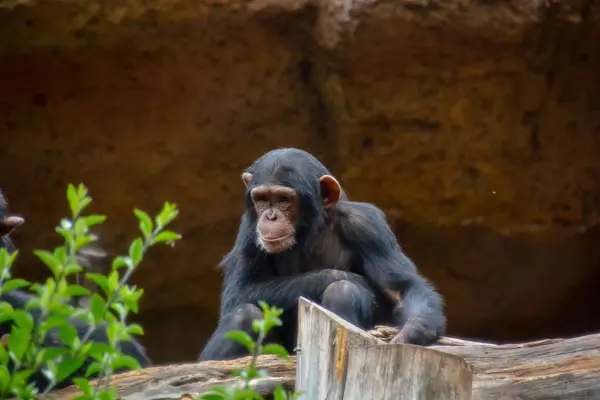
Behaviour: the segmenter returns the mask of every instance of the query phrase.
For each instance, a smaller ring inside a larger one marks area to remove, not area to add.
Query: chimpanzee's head
[[[10,216],[7,212],[8,204],[1,191],[0,192],[0,248],[5,248],[11,252],[15,249],[8,235],[16,228],[24,222],[23,218],[16,216]]]
[[[241,177],[247,188],[246,207],[255,226],[257,245],[270,254],[282,252],[291,248],[313,228],[323,225],[327,211],[336,205],[344,195],[340,184],[329,172],[322,163],[309,153],[298,149],[288,148],[270,151],[254,162]]]

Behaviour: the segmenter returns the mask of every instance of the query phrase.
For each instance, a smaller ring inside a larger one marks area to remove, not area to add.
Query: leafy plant
[[[67,198],[71,213],[71,219],[62,219],[56,230],[64,240],[64,244],[51,251],[37,250],[33,253],[50,269],[52,276],[43,284],[31,284],[25,280],[12,278],[11,268],[19,252],[8,253],[6,249],[0,249],[0,294],[4,295],[9,292],[18,289],[30,288],[34,293],[24,309],[15,309],[7,302],[0,302],[0,323],[12,322],[10,334],[2,338],[0,345],[0,399],[16,396],[20,399],[33,399],[38,389],[28,380],[35,373],[41,373],[50,381],[42,397],[80,368],[87,366],[85,377],[75,378],[74,382],[84,393],[77,399],[117,399],[116,390],[110,387],[110,378],[114,371],[121,369],[140,369],[139,363],[133,358],[122,354],[118,345],[120,341],[130,341],[133,335],[143,335],[143,329],[137,324],[127,324],[126,320],[130,312],[137,313],[139,300],[144,290],[126,284],[151,246],[161,243],[172,245],[182,237],[178,234],[164,229],[179,215],[175,204],[165,203],[161,211],[153,220],[143,211],[136,209],[134,213],[138,220],[142,236],[135,239],[131,244],[127,255],[116,257],[112,262],[112,269],[108,276],[88,272],[85,276],[96,284],[103,296],[76,284],[70,284],[68,278],[82,271],[83,267],[77,263],[76,253],[85,246],[97,241],[97,237],[89,231],[93,226],[103,223],[107,218],[102,215],[81,215],[92,200],[85,186],[81,183],[77,188],[73,185],[68,185]],[[95,328],[106,326],[108,343],[91,342],[90,338]],[[68,320],[72,318],[80,318],[90,325],[82,337]],[[56,332],[63,346],[49,347],[43,345],[50,332]],[[89,296],[89,308],[73,307],[71,299],[82,296]],[[100,377],[94,385],[87,379],[95,374]],[[34,308],[40,317],[34,320],[30,312]],[[93,360],[86,364],[88,358]]]
[[[225,337],[235,341],[246,347],[252,356],[251,362],[248,367],[234,370],[233,375],[243,378],[240,385],[223,386],[225,385],[213,386],[209,392],[204,393],[199,396],[198,400],[263,400],[263,397],[252,389],[251,384],[253,379],[268,377],[268,371],[257,369],[257,360],[259,355],[268,354],[276,355],[287,360],[288,356],[287,350],[281,345],[272,343],[264,345],[264,341],[269,331],[273,328],[282,325],[280,317],[284,310],[274,307],[270,307],[265,303],[261,301],[259,305],[263,312],[263,319],[258,319],[253,321],[253,330],[258,336],[256,341],[247,333],[243,331],[232,331],[225,333]],[[296,400],[301,396],[302,392],[288,393],[280,386],[277,386],[273,393],[274,400]]]

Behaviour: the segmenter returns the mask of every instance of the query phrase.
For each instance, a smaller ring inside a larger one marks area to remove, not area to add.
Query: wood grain
[[[361,400],[365,399],[380,400],[404,400],[425,399],[448,400],[470,400],[472,396],[472,388],[473,374],[470,365],[460,357],[423,347],[408,345],[376,345],[350,348],[347,378],[344,396],[344,400]]]

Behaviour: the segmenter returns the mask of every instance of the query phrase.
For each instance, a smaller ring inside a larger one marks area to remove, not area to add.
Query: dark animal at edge
[[[350,201],[337,181],[322,163],[309,153],[298,149],[278,149],[267,153],[255,161],[241,176],[245,186],[245,209],[234,247],[220,263],[225,270],[219,324],[200,355],[200,360],[225,360],[249,355],[244,347],[222,335],[230,330],[243,330],[252,335],[252,320],[263,316],[257,304],[260,300],[283,309],[282,320],[283,326],[276,329],[267,341],[282,344],[291,354],[296,346],[298,300],[301,295],[318,303],[360,328],[368,329],[377,324],[392,324],[400,329],[391,342],[430,345],[444,334],[446,321],[442,298],[428,281],[420,275],[414,264],[401,249],[382,211],[372,204]]]
[[[24,222],[24,218],[7,215],[7,203],[1,191],[0,194],[0,247],[5,248],[10,252],[14,251],[14,246],[8,235]],[[132,336],[132,341],[121,341],[119,345],[122,353],[132,357],[137,360],[142,368],[148,367],[152,364],[147,356],[145,348]],[[13,290],[0,296],[0,300],[7,302],[15,309],[24,309],[31,295],[21,290]],[[76,377],[84,377],[88,367],[93,360],[88,358],[81,368],[72,374],[69,378],[55,386],[55,390],[72,385],[72,379]],[[94,329],[90,337],[90,341],[95,342],[108,343],[108,338],[104,326]],[[57,330],[51,330],[46,336],[43,346],[48,347],[58,347],[63,345],[58,338]],[[30,379],[39,391],[44,391],[48,384],[47,378],[40,372],[36,372]],[[85,322],[76,318],[71,318],[70,321],[77,331],[80,338],[84,336],[90,326]],[[0,336],[4,343],[11,331],[12,321],[0,323]],[[39,321],[40,311],[33,308],[30,312],[36,322]],[[13,367],[11,363],[9,370]]]

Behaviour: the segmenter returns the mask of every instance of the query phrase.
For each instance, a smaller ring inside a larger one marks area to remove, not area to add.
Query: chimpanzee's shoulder
[[[342,219],[347,218],[355,219],[359,220],[363,219],[367,219],[375,221],[381,221],[386,219],[385,213],[379,208],[372,203],[351,201],[340,201],[336,206],[335,210],[338,217]]]

